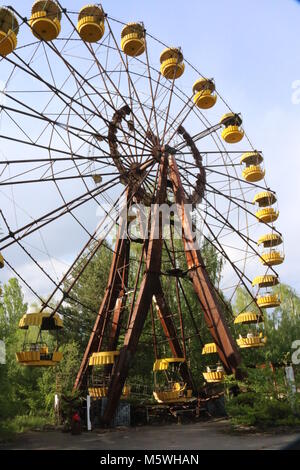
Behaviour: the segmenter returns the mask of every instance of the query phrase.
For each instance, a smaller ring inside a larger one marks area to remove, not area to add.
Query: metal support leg
[[[157,288],[161,265],[162,247],[162,226],[159,215],[159,205],[165,202],[166,194],[167,170],[168,159],[163,155],[160,166],[156,203],[153,214],[154,220],[151,229],[148,249],[147,253],[146,268],[141,284],[138,297],[124,341],[124,346],[121,348],[119,357],[114,367],[108,393],[108,402],[103,417],[103,421],[109,425],[113,417],[125,383],[128,373],[130,364],[135,354],[140,336],[152,301],[152,298]],[[155,237],[159,234],[158,238]]]
[[[239,369],[241,358],[235,342],[225,321],[221,306],[218,300],[216,292],[205,267],[200,251],[197,247],[193,247],[193,234],[192,225],[186,213],[186,198],[174,155],[169,157],[170,177],[173,186],[173,190],[178,209],[181,219],[183,234],[183,239],[187,263],[194,288],[200,302],[208,328],[217,346],[218,353],[221,360],[227,373],[235,373],[237,377],[241,377]]]
[[[104,332],[108,324],[110,318],[110,314],[114,309],[114,321],[117,321],[116,331],[111,334],[111,343],[115,343],[120,327],[119,322],[122,311],[116,307],[121,295],[125,298],[121,301],[121,307],[126,300],[126,296],[124,296],[124,281],[128,281],[128,274],[126,271],[128,268],[129,239],[124,238],[123,233],[125,222],[121,216],[119,231],[115,246],[114,254],[105,295],[102,301],[98,315],[95,322],[94,327],[84,354],[82,362],[74,385],[74,389],[78,389],[85,385],[86,375],[90,355],[94,352],[100,351],[102,345],[104,336]]]

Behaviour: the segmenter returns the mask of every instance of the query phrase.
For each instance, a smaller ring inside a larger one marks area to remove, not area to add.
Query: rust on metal
[[[141,333],[151,304],[153,295],[157,288],[161,265],[162,249],[162,225],[158,216],[159,206],[166,200],[166,188],[168,160],[165,154],[160,162],[159,177],[154,212],[154,222],[151,228],[146,263],[146,269],[143,276],[139,292],[131,318],[130,323],[125,336],[124,343],[117,361],[114,367],[108,391],[108,400],[103,417],[103,421],[108,424],[111,422],[117,405],[119,401],[125,381],[127,377],[130,365],[136,351]],[[160,237],[155,237],[158,232]]]
[[[237,377],[241,377],[239,366],[241,362],[241,358],[235,342],[226,323],[221,306],[219,302],[213,285],[206,270],[200,251],[197,247],[193,247],[194,243],[193,228],[187,216],[185,206],[187,201],[174,155],[169,157],[170,174],[170,178],[172,182],[175,199],[181,219],[183,237],[186,259],[192,282],[196,293],[200,302],[208,328],[217,346],[219,356],[224,366],[226,373],[234,373]]]
[[[83,384],[86,379],[89,358],[92,353],[100,350],[103,342],[104,333],[108,323],[111,311],[114,311],[115,320],[118,315],[118,317],[116,330],[112,333],[110,339],[112,344],[115,341],[119,332],[119,323],[121,312],[116,306],[118,299],[124,291],[124,283],[128,278],[127,268],[128,264],[129,248],[130,243],[128,239],[124,238],[122,234],[124,227],[125,220],[121,217],[116,243],[107,286],[88,344],[84,354],[80,368],[74,385],[74,389],[79,389]],[[122,276],[118,276],[119,270],[124,271]],[[126,296],[123,296],[123,301],[121,301],[121,306],[125,302]]]

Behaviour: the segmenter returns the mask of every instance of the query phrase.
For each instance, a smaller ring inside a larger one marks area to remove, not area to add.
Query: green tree
[[[269,361],[275,363],[291,362],[292,345],[293,341],[300,338],[300,298],[292,287],[282,284],[273,288],[274,292],[280,294],[281,300],[281,305],[271,311],[266,309],[264,311],[264,326],[267,339],[267,343],[265,348],[259,348],[259,350],[247,350],[243,351],[243,356],[246,361],[254,361],[255,359],[259,362]],[[245,309],[258,311],[256,304],[253,303],[251,297],[245,289],[238,289],[233,307],[235,314],[237,314]],[[238,327],[236,327],[236,333],[238,333]]]
[[[55,393],[59,393],[62,396],[71,396],[73,387],[80,364],[81,360],[81,355],[79,351],[78,345],[74,340],[63,345],[60,349],[63,354],[63,360],[55,367],[46,368],[37,380],[37,388],[41,399],[49,415],[53,415],[54,409],[54,397]]]
[[[6,363],[0,365],[0,418],[5,418],[10,415],[16,410],[18,410],[18,404],[15,398],[16,388],[19,379],[12,378],[12,374],[19,369],[16,363],[15,356],[16,349],[21,346],[22,337],[21,333],[18,329],[18,324],[21,317],[26,312],[27,306],[24,302],[24,297],[20,286],[16,278],[12,278],[3,287],[3,295],[1,299],[0,310],[0,339],[4,340],[6,351]]]
[[[77,343],[80,353],[83,354],[93,327],[102,300],[105,292],[112,258],[112,252],[107,246],[102,246],[93,258],[71,290],[70,295],[65,304],[60,310],[64,317],[64,329],[62,335],[63,342],[75,341]],[[82,267],[84,260],[80,259],[71,275],[70,280],[74,279]],[[64,288],[68,288],[70,281],[66,281]]]
[[[266,357],[273,362],[291,362],[292,346],[293,341],[300,339],[300,298],[292,287],[282,283],[280,286],[276,286],[273,290],[281,296],[281,305],[274,309],[272,313],[265,316],[266,331],[268,339],[268,345]]]
[[[25,314],[27,309],[27,305],[24,301],[24,296],[18,281],[16,278],[10,278],[8,283],[3,286],[3,293],[0,305],[0,337],[5,340],[17,329],[20,318]]]

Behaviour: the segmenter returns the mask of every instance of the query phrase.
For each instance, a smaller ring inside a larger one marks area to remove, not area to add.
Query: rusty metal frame
[[[176,328],[174,323],[173,318],[166,303],[160,280],[158,280],[157,287],[153,299],[159,319],[162,325],[164,333],[168,341],[170,349],[174,358],[184,358],[184,353],[177,335]],[[188,387],[194,389],[194,385],[192,376],[186,362],[181,364],[180,373],[184,381],[187,383]]]
[[[237,377],[241,377],[241,373],[239,369],[241,358],[235,342],[226,323],[223,312],[213,285],[206,270],[199,248],[195,247],[192,223],[186,213],[186,206],[187,202],[176,161],[174,156],[169,157],[170,174],[169,176],[172,184],[179,215],[181,219],[183,239],[187,263],[190,277],[193,283],[194,289],[201,305],[208,328],[216,344],[218,353],[221,360],[227,373],[234,373]]]
[[[83,387],[86,383],[89,358],[92,353],[100,350],[102,346],[105,332],[108,327],[112,312],[113,318],[108,342],[112,349],[117,342],[120,330],[122,316],[126,303],[126,292],[128,280],[130,245],[130,240],[124,236],[123,232],[125,228],[126,220],[121,214],[118,233],[116,241],[113,258],[109,275],[107,286],[94,326],[79,369],[74,386],[74,390]]]
[[[159,279],[161,266],[162,248],[163,241],[162,236],[162,225],[158,216],[160,204],[164,203],[166,196],[167,175],[168,163],[167,155],[165,153],[162,157],[159,170],[159,176],[154,211],[154,222],[151,227],[146,263],[146,269],[143,276],[138,296],[125,337],[123,346],[120,351],[120,354],[113,370],[108,392],[108,400],[103,417],[103,421],[108,424],[111,422],[121,395],[123,387],[129,371],[130,364],[135,354],[143,328],[152,300],[153,296],[159,287]],[[159,238],[154,237],[159,229]]]
[[[158,277],[157,280],[156,290],[152,297],[152,303],[150,307],[154,304],[158,318],[161,324],[172,354],[176,358],[185,358],[184,350],[181,346],[176,330],[176,327],[173,320],[173,316],[170,311],[166,301],[161,282],[160,277]],[[189,388],[193,388],[193,379],[189,369],[187,363],[183,363],[180,370],[183,380],[188,384]],[[141,236],[145,240],[146,250],[144,250],[144,254],[145,262],[147,262],[147,254],[148,248],[147,237],[143,229],[143,225],[141,220],[139,217],[139,223]],[[156,352],[157,350],[157,345],[155,344]]]
[[[192,224],[186,216],[185,209],[187,201],[174,155],[169,155],[166,150],[162,155],[159,170],[159,175],[152,222],[145,252],[145,268],[138,294],[126,332],[124,342],[117,360],[111,371],[111,378],[107,396],[107,402],[103,417],[103,422],[109,424],[113,417],[129,372],[130,365],[136,352],[141,334],[150,308],[153,300],[161,323],[172,353],[175,357],[183,357],[183,353],[173,320],[167,305],[160,280],[163,239],[163,228],[159,217],[160,205],[165,202],[168,176],[171,182],[182,225],[182,233],[189,274],[204,314],[205,321],[216,344],[219,356],[227,373],[233,373],[238,377],[242,377],[239,367],[241,360],[236,344],[232,337],[224,317],[221,305],[214,287],[205,268],[199,248],[193,248],[193,229]],[[113,351],[117,346],[121,324],[121,318],[126,302],[126,297],[124,289],[128,281],[130,242],[127,238],[124,242],[119,231],[109,278],[108,285],[100,310],[75,383],[77,389],[83,386],[88,366],[88,360],[92,352],[99,351],[103,343],[104,332],[108,325],[108,321],[112,312],[113,319],[109,339],[109,346]],[[193,388],[193,381],[187,363],[181,370],[182,378]]]

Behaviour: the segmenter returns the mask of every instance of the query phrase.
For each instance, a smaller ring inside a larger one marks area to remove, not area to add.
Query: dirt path
[[[55,431],[51,432],[29,432],[24,434],[12,443],[1,448],[12,449],[21,449],[50,450],[59,449],[72,450],[79,449],[102,450],[133,450],[137,449],[152,450],[204,450],[225,449],[236,450],[240,449],[247,450],[280,449],[299,438],[299,434],[289,434],[285,433],[275,434],[269,433],[231,434],[228,422],[222,420],[210,422],[184,425],[150,426],[109,431],[95,430],[89,433],[85,432],[79,436],[74,436]]]

